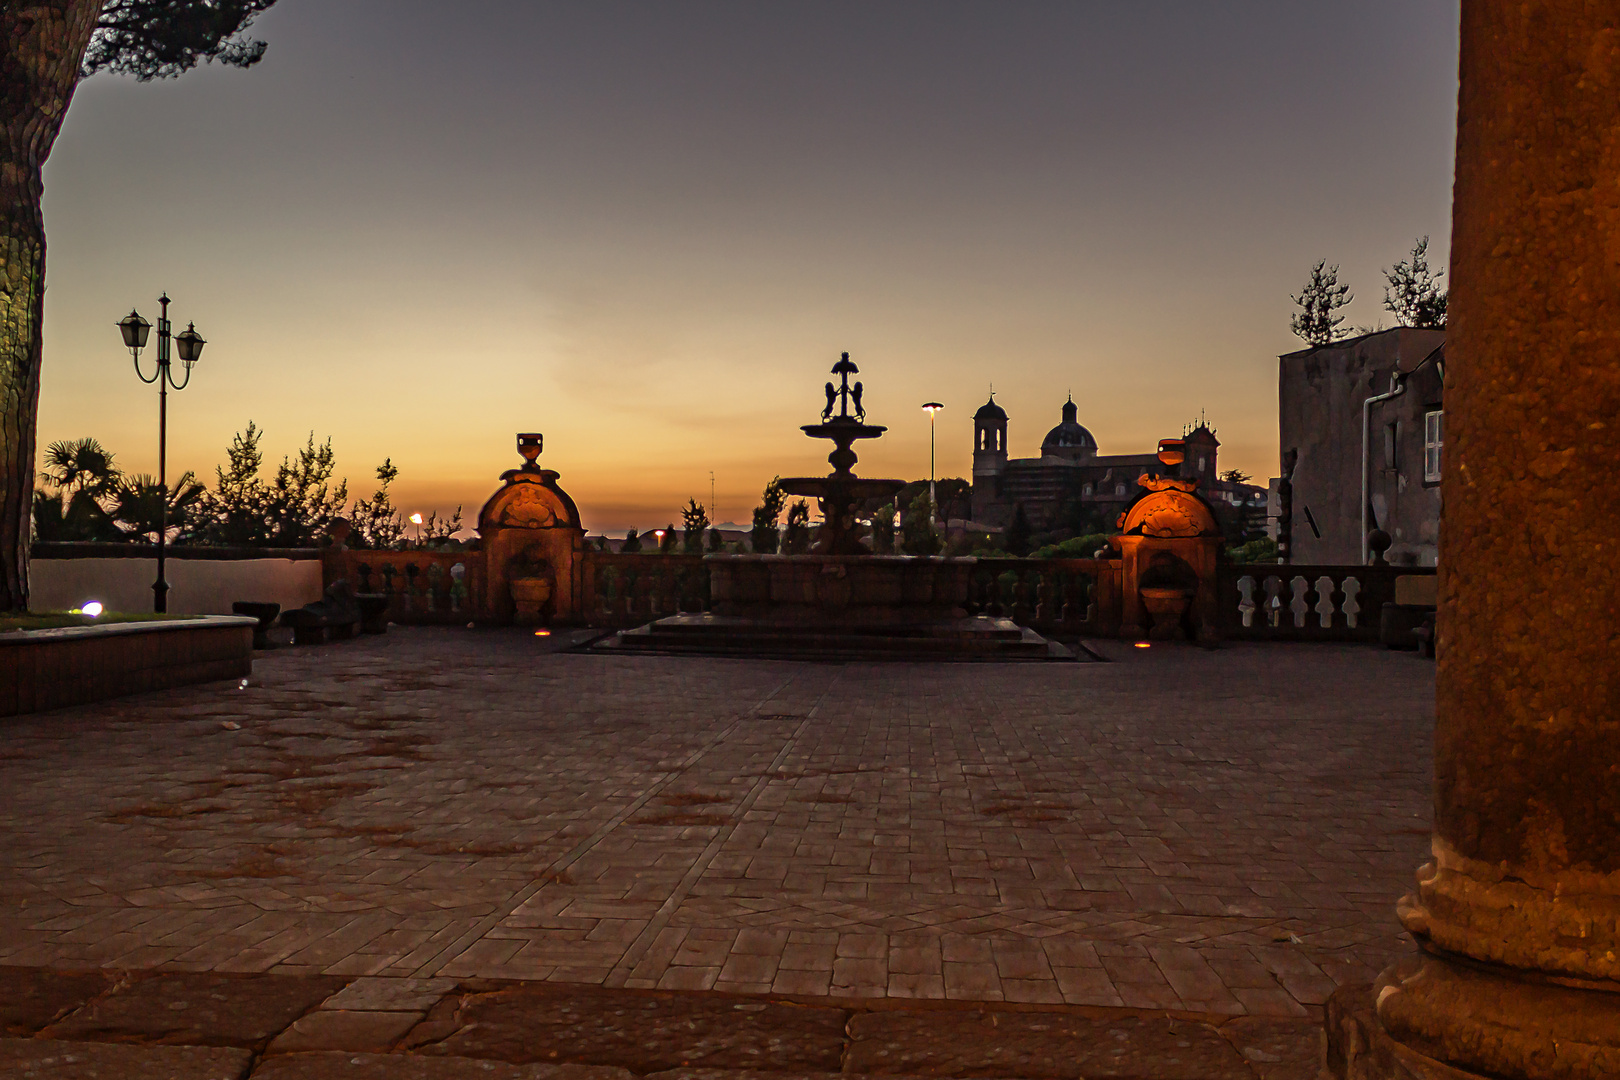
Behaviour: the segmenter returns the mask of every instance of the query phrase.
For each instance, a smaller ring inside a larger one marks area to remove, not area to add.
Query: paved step
[[[64,1080],[329,1080],[454,1080],[463,1076],[503,1080],[849,1080],[854,1077],[1019,1080],[1314,1080],[1323,1058],[1321,1018],[1228,1017],[1178,1012],[1096,1007],[874,1002],[701,992],[616,989],[568,983],[366,977],[351,980],[266,974],[232,975],[154,971],[83,973],[0,967],[0,1017],[10,1038],[0,1038],[0,1077]]]

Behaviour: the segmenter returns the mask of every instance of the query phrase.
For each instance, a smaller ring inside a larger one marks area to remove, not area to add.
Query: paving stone
[[[324,976],[238,975],[184,972],[157,972],[118,989],[46,1028],[44,1034],[51,1038],[258,1048],[342,987],[347,980]]]
[[[252,1080],[633,1080],[631,1074],[623,1069],[596,1066],[539,1064],[517,1065],[504,1062],[452,1057],[425,1057],[414,1055],[321,1052],[280,1055],[265,1059],[252,1073]]]
[[[964,1012],[864,1012],[853,1017],[848,1027],[852,1042],[843,1068],[853,1073],[906,1074],[940,1077],[1008,1077],[1082,1080],[1255,1080],[1238,1051],[1209,1024],[1161,1017],[1123,1016],[1107,1020],[1051,1013],[972,1011]]]
[[[112,985],[114,976],[104,972],[57,972],[36,968],[0,967],[0,1035],[28,1035],[38,1031]]]
[[[216,1047],[143,1046],[33,1039],[0,1039],[0,1075],[10,1080],[240,1080],[247,1075],[252,1055],[248,1050]]]
[[[576,981],[615,987],[748,991],[859,999],[942,994],[954,1001],[1060,1002],[1284,1017],[1311,1015],[1337,984],[1368,979],[1411,948],[1390,911],[1429,852],[1433,663],[1372,646],[1231,643],[1219,650],[1119,649],[1114,663],[1078,665],[801,664],[562,654],[525,633],[400,626],[385,636],[255,657],[256,687],[201,685],[10,720],[0,767],[0,964],[33,967]],[[329,1008],[411,1012],[431,1003],[344,998]]]
[[[372,1010],[407,1010],[427,1012],[457,985],[454,979],[423,979],[373,976],[357,978],[321,1005],[323,1009]]]
[[[747,1068],[778,1070],[838,1071],[842,1062],[847,1014],[839,1009],[792,1006],[711,995],[694,996],[652,991],[614,991],[550,984],[538,987],[469,995],[460,1002],[455,1033],[419,1051],[523,1063],[546,1062],[622,1066],[640,1074],[680,1067]]]
[[[411,1011],[361,1011],[321,1009],[303,1016],[271,1041],[266,1052],[270,1054],[322,1050],[349,1051],[382,1051],[390,1049],[424,1018],[424,1013]]]
[[[1219,1031],[1231,1042],[1262,1080],[1315,1080],[1325,1064],[1326,1037],[1323,1024],[1315,1018],[1290,1020],[1267,1017],[1240,1017],[1223,1023]]]

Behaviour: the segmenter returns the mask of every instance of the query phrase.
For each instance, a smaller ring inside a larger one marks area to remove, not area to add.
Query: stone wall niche
[[[575,503],[556,483],[560,473],[538,467],[534,462],[541,449],[541,435],[528,433],[518,435],[518,447],[525,464],[502,474],[503,485],[485,504],[477,519],[487,576],[487,619],[497,623],[571,623],[583,616],[582,554],[584,533]]]
[[[1141,476],[1138,482],[1146,491],[1120,518],[1121,535],[1110,541],[1121,553],[1122,638],[1150,637],[1156,640],[1185,640],[1188,636],[1204,642],[1216,639],[1217,611],[1217,559],[1223,540],[1212,509],[1196,492],[1198,480]]]

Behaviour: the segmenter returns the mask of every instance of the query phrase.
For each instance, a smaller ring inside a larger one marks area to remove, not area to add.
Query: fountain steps
[[[664,618],[638,628],[613,635],[594,646],[592,651],[819,660],[1074,661],[1077,653],[1007,619],[982,616],[943,620],[915,626],[861,627],[823,625],[777,624],[751,618],[706,614],[684,614]]]

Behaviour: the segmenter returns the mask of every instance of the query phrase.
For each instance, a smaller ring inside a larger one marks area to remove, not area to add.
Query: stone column
[[[1620,6],[1609,0],[1464,0],[1445,402],[1438,661],[1434,861],[1418,871],[1419,888],[1397,910],[1423,952],[1382,976],[1358,1022],[1355,1004],[1338,999],[1330,1009],[1330,1062],[1342,1076],[1620,1077],[1620,468],[1615,449],[1620,436]]]

